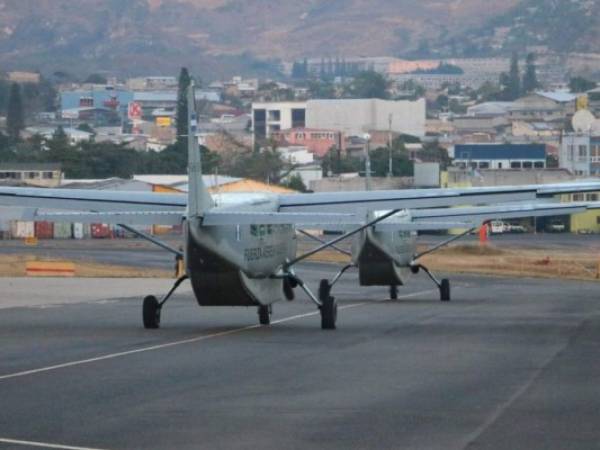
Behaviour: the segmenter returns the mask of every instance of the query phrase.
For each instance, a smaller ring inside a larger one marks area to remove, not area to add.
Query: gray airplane
[[[332,287],[348,268],[358,268],[360,285],[389,285],[392,297],[397,296],[397,287],[404,284],[409,275],[424,270],[439,287],[441,301],[450,301],[450,285],[447,279],[439,280],[418,262],[421,257],[462,236],[457,236],[421,254],[416,253],[416,232],[420,230],[442,230],[457,228],[472,230],[492,219],[573,214],[599,205],[590,203],[557,203],[551,200],[554,196],[567,193],[600,191],[600,182],[484,188],[372,191],[282,195],[266,194],[238,194],[211,196],[203,183],[200,153],[195,135],[197,126],[193,85],[188,90],[188,162],[189,185],[188,194],[168,194],[80,190],[0,187],[0,205],[25,207],[23,217],[32,220],[63,222],[114,223],[184,259],[186,272],[160,301],[152,295],[143,298],[143,323],[146,328],[159,328],[162,307],[183,281],[189,279],[199,306],[257,306],[260,324],[269,325],[273,303],[284,299],[293,300],[295,288],[301,288],[320,310],[322,329],[335,329],[337,317],[337,301],[331,294]],[[327,248],[342,250],[335,244],[352,238],[351,264],[343,267],[333,280],[321,280],[316,296],[293,269],[301,261]],[[168,225],[183,224],[185,244],[182,252],[134,227],[147,224]],[[306,229],[337,230],[343,234],[329,241],[323,241],[314,249],[304,254],[297,255],[297,233]]]

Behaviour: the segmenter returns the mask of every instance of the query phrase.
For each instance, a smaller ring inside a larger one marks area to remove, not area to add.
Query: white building
[[[569,133],[562,136],[559,154],[559,167],[568,170],[575,175],[588,176],[593,175],[600,176],[600,136],[593,136],[589,133]]]
[[[425,136],[426,104],[424,99],[413,101],[392,101],[376,99],[342,99],[340,100],[309,100],[306,105],[306,124],[307,128],[324,129],[331,129],[342,132],[346,135],[360,135],[373,130],[389,130],[391,121],[391,131],[419,137]]]
[[[264,102],[252,104],[252,124],[253,134],[255,142],[270,138],[273,132],[294,128],[302,128],[306,126],[306,108],[307,106],[305,102]]]

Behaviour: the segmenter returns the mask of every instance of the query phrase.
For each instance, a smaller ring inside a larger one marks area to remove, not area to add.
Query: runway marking
[[[0,381],[71,367],[137,354],[192,343],[239,333],[246,331],[264,327],[258,324],[248,326],[196,337],[154,345],[146,347],[79,360],[23,371],[4,375],[0,375]],[[300,314],[273,321],[270,324],[278,324],[300,319],[320,314],[319,310],[306,313]],[[433,292],[437,292],[437,289],[433,289],[406,294],[398,297],[398,299],[409,298]],[[338,310],[342,310],[359,307],[371,304],[372,302],[362,302],[338,307]],[[390,301],[389,300],[379,300],[376,302]]]
[[[70,450],[102,450],[102,449],[86,447],[72,446],[65,445],[31,441],[10,439],[4,438],[0,438],[0,443],[28,446],[31,447],[38,447],[55,449]]]

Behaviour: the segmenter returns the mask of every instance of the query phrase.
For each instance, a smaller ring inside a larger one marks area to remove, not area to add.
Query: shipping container
[[[73,237],[78,240],[82,239],[86,239],[90,237],[91,233],[90,226],[89,224],[79,223],[74,223],[73,226]]]
[[[127,237],[126,234],[126,230],[119,226],[115,224],[111,224],[110,227],[111,238],[123,238]]]
[[[13,221],[11,224],[11,234],[13,238],[20,239],[30,238],[35,237],[35,226],[33,221]]]
[[[72,236],[72,230],[71,223],[57,222],[54,225],[54,238],[57,239],[70,239]]]
[[[39,222],[35,222],[35,237],[39,239],[52,239],[54,236],[54,225],[52,222],[43,221]]]
[[[91,234],[92,238],[110,238],[111,236],[111,231],[109,226],[105,224],[92,224],[91,227]]]

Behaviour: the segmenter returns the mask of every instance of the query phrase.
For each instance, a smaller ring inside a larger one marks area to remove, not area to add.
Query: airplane
[[[404,285],[409,275],[424,271],[438,287],[441,301],[450,301],[450,283],[448,279],[438,280],[418,259],[439,249],[494,219],[572,214],[600,207],[598,203],[584,202],[556,203],[552,197],[562,194],[600,191],[600,181],[560,184],[449,189],[424,189],[296,194],[222,194],[212,197],[203,182],[201,157],[196,136],[197,124],[193,82],[187,92],[188,106],[188,164],[189,186],[187,194],[177,194],[10,187],[0,187],[0,205],[23,207],[23,219],[44,221],[116,224],[172,253],[185,261],[185,272],[160,300],[151,295],[144,297],[142,311],[143,326],[148,329],[160,328],[162,308],[181,284],[188,278],[199,306],[234,306],[257,307],[260,324],[269,326],[273,303],[286,299],[293,301],[296,287],[302,289],[320,311],[322,329],[335,329],[337,321],[337,300],[331,293],[333,286],[347,270],[353,267],[358,269],[360,284],[364,286],[389,286],[391,298],[397,297],[397,287]],[[336,245],[346,239],[353,239],[350,264],[343,267],[331,280],[321,279],[317,296],[293,270],[298,263],[328,248],[348,253]],[[185,245],[182,251],[134,227],[148,224],[165,225],[183,224]],[[416,231],[460,228],[466,231],[421,253],[416,253]],[[343,234],[328,241],[316,238],[320,245],[301,255],[297,255],[297,232],[307,234],[306,229],[337,230]]]

